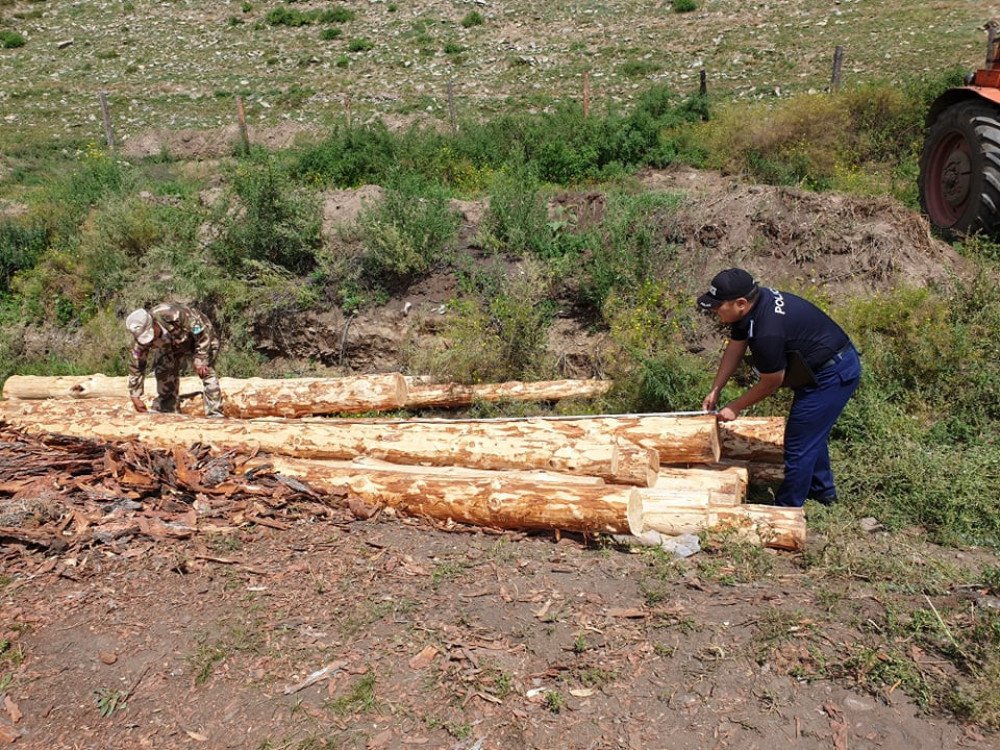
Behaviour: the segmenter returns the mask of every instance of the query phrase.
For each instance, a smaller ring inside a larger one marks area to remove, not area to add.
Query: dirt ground
[[[994,739],[948,719],[924,714],[898,690],[873,695],[839,682],[798,680],[793,665],[812,649],[853,639],[851,628],[818,607],[815,587],[795,555],[772,553],[773,573],[753,583],[724,585],[692,564],[663,577],[649,554],[575,538],[450,530],[385,515],[362,521],[340,510],[321,515],[290,510],[283,530],[257,526],[177,542],[136,539],[46,556],[15,544],[0,549],[9,583],[1,593],[5,634],[22,660],[8,689],[0,735],[25,748],[487,748],[598,748],[700,750],[707,748],[874,748],[907,750],[997,746]],[[846,612],[864,618],[870,595],[854,589],[846,596]],[[311,673],[331,665],[332,676],[301,687]],[[821,625],[822,639],[809,636],[811,623]]]

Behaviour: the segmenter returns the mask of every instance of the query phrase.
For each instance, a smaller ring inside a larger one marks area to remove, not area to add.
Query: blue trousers
[[[784,439],[784,479],[776,494],[776,505],[801,507],[807,498],[830,500],[837,498],[828,450],[828,438],[834,424],[859,385],[861,372],[860,360],[856,351],[851,347],[839,361],[826,367],[816,374],[817,386],[795,389],[793,403],[788,417]]]

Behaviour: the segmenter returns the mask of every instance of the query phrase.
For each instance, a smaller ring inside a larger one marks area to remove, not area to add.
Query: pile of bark
[[[124,398],[87,397],[71,396],[41,400],[12,399],[2,402],[0,417],[33,434],[51,434],[134,442],[168,451],[192,445],[208,446],[214,453],[267,454],[257,460],[284,477],[296,477],[320,492],[356,495],[374,506],[389,506],[407,514],[504,529],[550,529],[590,533],[639,534],[651,530],[670,535],[688,533],[723,524],[754,541],[785,549],[802,549],[806,531],[801,511],[745,504],[748,482],[769,473],[781,454],[782,420],[740,419],[721,432],[714,416],[633,415],[476,420],[468,419],[429,419],[269,418],[214,420],[184,415],[136,414]],[[347,401],[335,395],[337,380],[276,381],[271,414],[287,414],[290,394],[324,392],[327,405]],[[266,409],[265,386],[260,381],[225,391],[228,401],[238,400],[234,394],[252,394],[255,413]],[[377,398],[359,399],[358,392],[386,378],[378,375],[362,387],[363,378],[350,378],[345,384],[355,403],[365,402],[365,411],[378,410]],[[295,402],[298,413],[317,413],[311,402]],[[439,392],[459,392],[467,386],[432,386]],[[517,392],[512,384],[492,384],[492,389]],[[240,409],[247,410],[251,401],[242,399]]]
[[[281,475],[255,458],[228,452],[214,452],[199,444],[190,449],[155,450],[134,442],[112,444],[75,437],[46,434],[35,437],[0,421],[0,540],[52,551],[90,544],[107,544],[136,537],[159,539],[186,539],[197,533],[226,533],[247,522],[283,529],[309,505],[311,515],[327,515],[331,506],[341,505],[347,492],[319,493],[294,478]]]

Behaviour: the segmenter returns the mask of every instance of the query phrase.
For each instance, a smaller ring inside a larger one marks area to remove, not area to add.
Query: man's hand
[[[209,368],[207,364],[201,363],[194,363],[194,369],[197,376],[204,380],[209,374]]]
[[[719,421],[724,422],[734,421],[739,415],[739,410],[735,410],[730,406],[726,406],[718,411],[717,418],[718,416]]]
[[[147,413],[147,408],[141,398],[137,397],[131,397],[132,404],[137,412],[142,413]]]
[[[720,393],[718,389],[712,389],[704,399],[702,405],[703,411],[714,411],[717,405]]]

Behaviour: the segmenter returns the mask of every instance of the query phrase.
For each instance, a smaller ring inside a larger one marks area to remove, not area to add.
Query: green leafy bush
[[[628,295],[641,288],[644,281],[676,256],[676,246],[671,240],[671,233],[665,230],[669,225],[679,200],[675,195],[660,193],[648,193],[635,196],[619,193],[608,195],[606,211],[603,221],[592,230],[596,236],[590,254],[584,257],[580,270],[580,286],[582,299],[596,310],[600,310],[613,290]]]
[[[408,175],[399,178],[387,189],[380,203],[363,211],[358,220],[365,249],[362,263],[367,276],[383,284],[393,285],[407,282],[430,269],[433,265],[449,259],[456,238],[460,218],[449,206],[447,194],[443,189],[416,176]]]
[[[277,6],[269,11],[265,18],[266,22],[273,26],[280,26],[299,27],[319,23],[344,23],[350,21],[355,17],[353,12],[345,8],[317,9],[303,11],[285,6]]]
[[[0,294],[9,292],[11,278],[18,272],[32,268],[47,245],[48,235],[44,228],[39,226],[28,226],[9,220],[0,220]]]
[[[795,184],[818,190],[839,189],[869,195],[890,192],[915,207],[917,164],[923,140],[925,114],[931,101],[944,90],[961,83],[961,72],[948,69],[936,77],[909,80],[900,86],[883,83],[868,84],[833,94],[799,95],[775,105],[759,105],[749,113],[744,105],[725,108],[714,122],[705,127],[702,135],[710,154],[709,164],[748,174],[759,180],[773,184]]]
[[[308,272],[315,264],[315,253],[320,244],[320,216],[318,204],[314,197],[295,187],[270,158],[242,162],[231,175],[231,188],[235,201],[222,221],[223,226],[220,239],[214,246],[215,255],[223,265],[235,270],[241,269],[245,260],[268,262],[298,272]]]
[[[372,50],[375,46],[373,42],[365,38],[356,38],[351,40],[348,46],[348,51],[354,53],[366,52]]]
[[[320,34],[321,39],[328,41],[336,39],[342,36],[342,30],[338,27],[330,27],[322,30]]]
[[[513,164],[497,173],[492,188],[487,209],[480,224],[478,240],[486,249],[516,257],[531,255],[546,257],[550,255],[553,245],[548,225],[546,200],[540,191],[540,183],[530,167],[522,162]]]
[[[690,12],[697,9],[697,5],[696,0],[673,0],[673,10],[678,13]]]
[[[7,30],[0,30],[0,48],[7,49],[12,49],[21,47],[26,44],[26,40],[24,36],[18,32]]]
[[[838,315],[863,354],[864,377],[861,388],[834,430],[844,457],[840,463],[845,495],[892,525],[921,524],[940,541],[1000,545],[1000,517],[996,515],[995,498],[1000,496],[1000,450],[995,427],[1000,418],[1000,344],[994,334],[1000,324],[1000,304],[991,292],[998,283],[995,272],[984,268],[981,278],[938,291],[905,290],[853,303]]]
[[[478,11],[470,11],[461,19],[461,25],[465,28],[469,28],[482,25],[485,23],[485,18]]]
[[[550,300],[551,279],[543,264],[530,260],[509,271],[504,263],[497,263],[466,276],[464,296],[448,305],[451,309],[441,336],[442,346],[434,351],[421,351],[414,355],[414,367],[444,379],[468,383],[491,382],[519,379],[530,380],[552,375],[553,364],[547,352],[547,333],[555,310]]]

